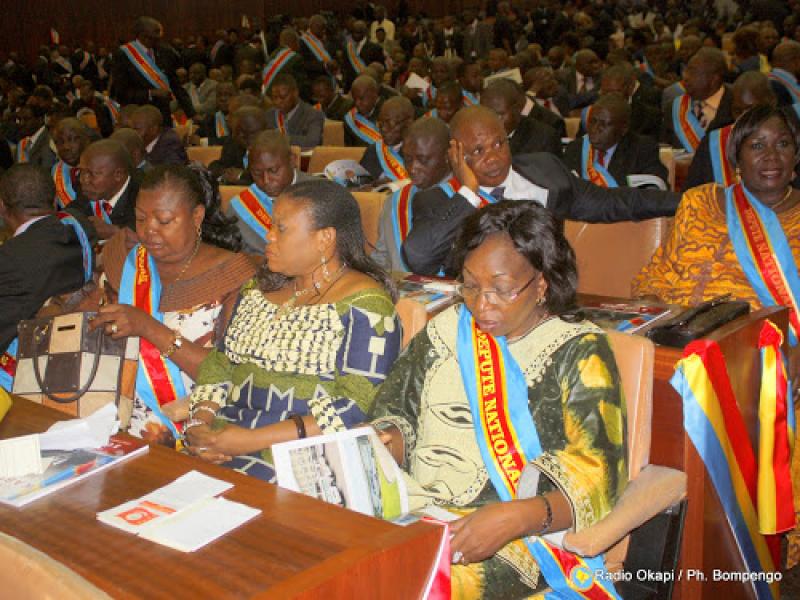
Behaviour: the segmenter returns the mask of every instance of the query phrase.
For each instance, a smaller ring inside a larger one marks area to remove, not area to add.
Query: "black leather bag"
[[[747,302],[726,300],[729,297],[720,297],[703,303],[680,313],[670,320],[649,330],[645,335],[655,343],[673,347],[682,348],[692,341],[706,335],[733,320],[749,313],[750,307]]]

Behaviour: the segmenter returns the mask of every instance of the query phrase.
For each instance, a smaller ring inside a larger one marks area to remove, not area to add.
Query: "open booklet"
[[[451,278],[417,275],[419,274],[407,274],[397,282],[398,289],[400,297],[412,299],[424,305],[427,312],[432,313],[459,301],[457,282]]]
[[[18,507],[22,506],[126,460],[142,454],[148,451],[148,445],[144,441],[121,435],[113,435],[105,446],[95,449],[41,450],[42,472],[15,477],[0,478],[0,502]]]

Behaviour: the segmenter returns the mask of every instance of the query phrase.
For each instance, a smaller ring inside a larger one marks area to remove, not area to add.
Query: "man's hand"
[[[467,163],[464,154],[463,144],[459,140],[451,139],[448,151],[448,159],[453,173],[462,185],[467,187],[477,194],[479,190],[479,182],[474,172]]]

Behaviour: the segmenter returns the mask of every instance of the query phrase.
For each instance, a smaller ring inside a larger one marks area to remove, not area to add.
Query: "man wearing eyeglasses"
[[[413,199],[413,226],[402,246],[405,262],[412,272],[429,275],[436,274],[443,268],[448,271],[448,259],[455,236],[465,218],[483,206],[503,199],[520,200],[534,200],[551,210],[560,218],[592,222],[636,221],[651,218],[674,215],[680,196],[674,193],[632,188],[604,189],[571,174],[559,159],[548,153],[523,154],[512,158],[506,133],[502,123],[494,112],[485,107],[475,106],[461,109],[450,123],[451,140],[448,157],[454,176],[450,182],[419,193]]]

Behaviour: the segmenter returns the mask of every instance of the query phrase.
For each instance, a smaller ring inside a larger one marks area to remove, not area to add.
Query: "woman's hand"
[[[482,507],[470,514],[450,524],[450,531],[453,536],[451,540],[451,551],[455,556],[458,552],[462,558],[459,562],[465,564],[479,562],[487,559],[494,555],[504,546],[513,540],[523,537],[527,532],[524,513],[516,502],[496,502]]]
[[[212,462],[226,462],[236,455],[248,454],[251,450],[245,446],[248,435],[254,430],[246,429],[226,422],[224,429],[212,429],[210,425],[196,425],[190,428],[185,434],[188,439],[190,451]],[[206,456],[224,459],[220,461]]]
[[[466,186],[475,193],[478,193],[479,187],[479,182],[474,172],[465,160],[463,144],[460,141],[452,139],[448,151],[448,159],[453,173],[462,185]]]
[[[142,310],[132,306],[123,304],[110,304],[99,308],[98,313],[92,321],[92,329],[103,326],[106,334],[113,339],[117,339],[135,336],[142,337],[155,344],[153,333],[155,326],[162,325]]]

